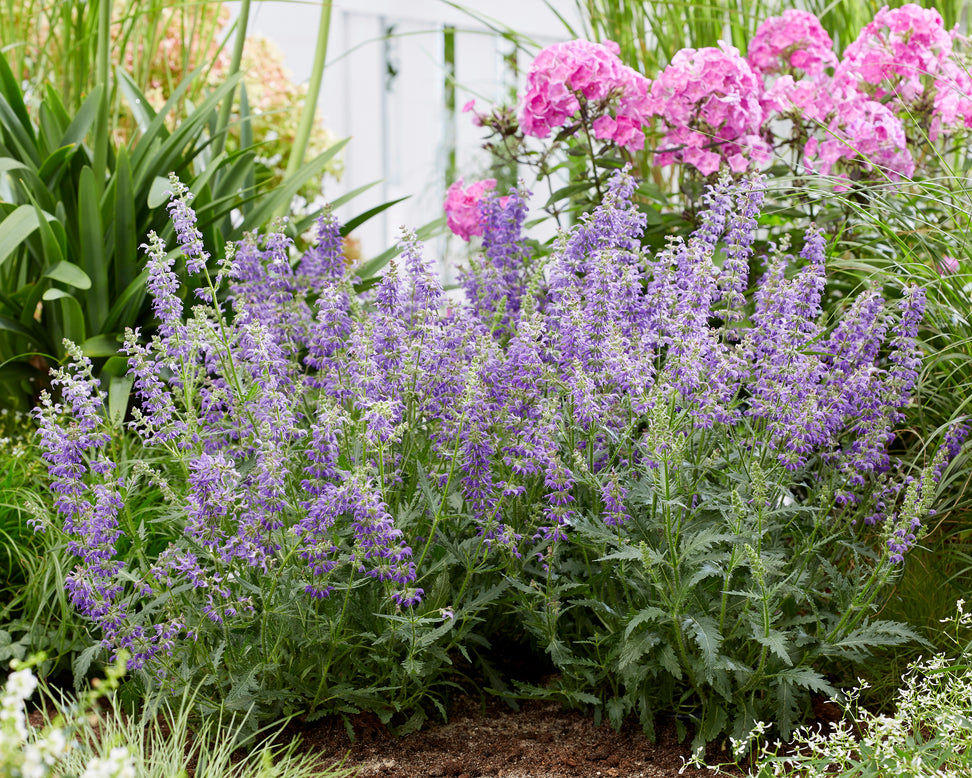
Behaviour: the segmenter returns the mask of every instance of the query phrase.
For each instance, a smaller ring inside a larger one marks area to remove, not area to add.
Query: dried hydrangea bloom
[[[661,117],[665,134],[660,144],[661,151],[655,154],[659,166],[680,162],[694,166],[705,175],[715,174],[724,160],[734,172],[742,172],[753,164],[760,165],[769,161],[772,149],[760,135],[766,116],[761,100],[763,86],[760,78],[734,47],[721,42],[719,48],[682,49],[652,85],[653,114]]]
[[[823,74],[828,67],[836,66],[837,58],[832,49],[834,44],[815,15],[807,11],[789,9],[779,16],[769,18],[760,25],[748,47],[747,60],[755,72],[766,75],[801,71],[808,76],[813,77]]]
[[[649,113],[649,80],[620,61],[618,44],[610,41],[603,43],[576,40],[551,45],[540,52],[531,66],[527,79],[527,88],[521,100],[519,122],[524,135],[540,138],[547,138],[553,129],[566,126],[574,121],[583,106],[590,106],[594,112],[592,128],[596,137],[632,150],[641,150],[644,146],[643,126]]]

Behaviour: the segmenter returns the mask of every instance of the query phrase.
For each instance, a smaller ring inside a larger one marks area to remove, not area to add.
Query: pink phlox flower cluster
[[[806,11],[789,9],[780,16],[767,19],[758,28],[748,48],[747,59],[753,70],[762,75],[789,73],[798,70],[811,77],[816,77],[824,73],[826,69],[837,65],[837,58],[833,51],[833,42],[815,15]]]
[[[480,203],[486,192],[495,188],[496,183],[495,179],[485,179],[471,183],[468,187],[464,188],[464,179],[460,178],[449,187],[444,204],[449,229],[464,240],[469,241],[472,236],[483,236],[483,227],[480,214]]]
[[[718,48],[684,49],[676,53],[671,62],[652,85],[651,94],[655,115],[662,118],[666,134],[660,143],[661,151],[656,154],[656,164],[665,165],[678,161],[693,165],[706,176],[717,171],[723,158],[734,172],[742,172],[752,164],[764,164],[770,160],[772,150],[760,134],[766,117],[761,101],[763,86],[760,78],[734,47],[721,42]]]
[[[836,79],[854,84],[856,88],[878,100],[889,99],[893,109],[899,113],[930,112],[929,138],[935,142],[943,128],[963,124],[972,128],[972,80],[954,56],[953,43],[959,33],[946,31],[942,17],[936,9],[925,9],[912,2],[898,9],[882,8],[847,49],[835,75]]]
[[[830,113],[830,118],[824,129],[825,134],[822,140],[812,137],[806,142],[805,153],[807,163],[824,175],[829,175],[839,160],[857,161],[866,172],[876,168],[881,170],[892,180],[909,177],[914,173],[915,163],[907,144],[904,126],[889,108],[881,103],[859,96],[839,104],[839,109]]]
[[[582,101],[603,112],[593,122],[594,136],[602,140],[611,140],[619,146],[638,151],[644,147],[643,125],[647,123],[650,82],[635,70],[623,64],[619,57],[620,49],[615,42],[596,43],[580,40],[551,45],[540,52],[531,66],[527,79],[527,88],[520,105],[519,123],[524,134],[539,138],[547,138],[553,129],[567,125],[580,110]]]

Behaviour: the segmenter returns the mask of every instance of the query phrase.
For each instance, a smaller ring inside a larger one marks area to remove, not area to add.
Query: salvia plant
[[[597,209],[561,237],[549,256],[534,255],[524,238],[525,192],[478,201],[484,251],[463,276],[464,301],[447,298],[419,244],[406,233],[401,257],[374,289],[358,294],[341,255],[338,224],[323,216],[317,245],[292,264],[282,235],[249,236],[213,262],[196,228],[187,190],[174,178],[170,210],[187,269],[202,278],[197,304],[185,311],[169,254],[154,234],[144,247],[159,334],[147,343],[130,331],[124,347],[137,401],[130,425],[148,450],[166,453],[153,463],[108,455],[124,430],[109,415],[89,361],[75,346],[35,413],[52,482],[53,511],[39,512],[44,531],[63,532],[79,563],[66,584],[74,605],[94,623],[110,651],[127,650],[143,683],[174,690],[200,687],[200,705],[270,715],[297,709],[333,714],[368,709],[403,727],[417,726],[455,680],[454,659],[490,663],[488,623],[511,612],[561,672],[553,686],[521,686],[516,693],[590,705],[616,725],[634,714],[650,733],[655,714],[675,711],[701,744],[728,732],[742,738],[757,720],[773,720],[786,735],[800,721],[812,691],[831,690],[823,669],[838,660],[863,661],[874,647],[913,639],[907,627],[874,618],[877,607],[921,532],[943,470],[965,433],[955,429],[923,470],[907,469],[888,452],[922,360],[914,337],[925,305],[921,288],[907,288],[891,307],[875,291],[862,293],[833,321],[820,316],[827,246],[812,226],[797,256],[773,246],[754,296],[744,295],[764,189],[763,179],[722,180],[708,191],[701,228],[652,255],[640,247],[645,218],[632,203],[633,178],[618,172]],[[149,522],[129,508],[142,488],[162,489],[170,508]]]

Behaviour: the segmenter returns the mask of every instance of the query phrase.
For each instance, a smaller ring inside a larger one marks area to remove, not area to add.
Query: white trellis
[[[574,0],[511,0],[469,1],[454,5],[444,0],[334,0],[326,67],[319,105],[329,127],[340,136],[352,138],[345,151],[345,176],[339,184],[329,183],[325,196],[334,197],[375,180],[382,182],[344,207],[339,216],[345,219],[378,204],[401,197],[410,198],[377,217],[358,233],[366,256],[371,256],[393,244],[402,225],[416,228],[440,216],[450,158],[461,175],[474,178],[486,167],[479,146],[482,133],[460,109],[468,100],[478,98],[482,106],[508,97],[514,78],[508,58],[515,46],[500,31],[511,29],[542,46],[571,36],[552,8],[576,25],[577,13]],[[307,79],[312,66],[321,2],[288,2],[266,0],[254,3],[249,30],[271,37],[282,49],[298,83]],[[450,94],[448,71],[454,67],[455,88]],[[447,58],[447,41],[451,35],[453,56]],[[521,54],[521,67],[530,56]]]

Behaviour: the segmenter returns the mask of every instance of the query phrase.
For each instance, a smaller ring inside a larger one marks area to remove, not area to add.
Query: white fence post
[[[328,127],[340,137],[352,136],[345,150],[345,175],[341,182],[325,182],[325,196],[333,197],[379,179],[383,182],[344,206],[338,217],[345,219],[388,200],[410,196],[357,230],[366,258],[394,244],[402,224],[414,229],[440,216],[448,161],[453,150],[458,174],[472,179],[483,173],[488,160],[479,148],[483,134],[460,109],[469,99],[478,98],[480,108],[507,97],[511,76],[503,68],[503,55],[511,43],[491,27],[518,32],[542,46],[568,37],[568,32],[543,0],[468,0],[462,4],[474,14],[465,13],[445,0],[334,0],[327,62],[319,105]],[[320,2],[259,1],[251,12],[251,32],[262,33],[280,45],[297,83],[307,81],[313,57]],[[455,28],[455,104],[450,112],[446,104],[445,28]],[[551,4],[573,23],[578,19],[574,0],[556,0]],[[442,258],[444,246],[440,244],[434,253]]]

